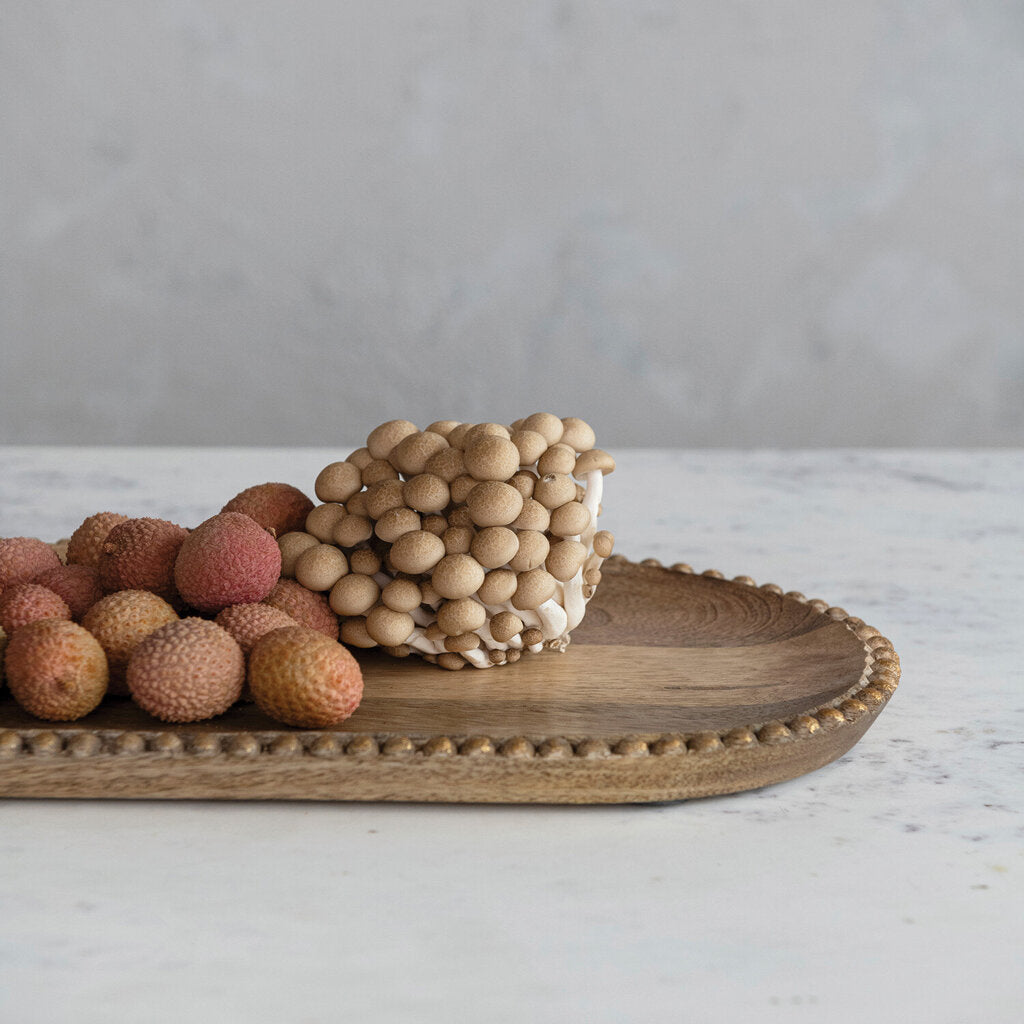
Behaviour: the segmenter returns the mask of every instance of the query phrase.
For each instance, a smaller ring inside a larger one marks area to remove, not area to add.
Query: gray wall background
[[[856,3],[629,0],[282,2],[161,0],[145,3],[0,0],[0,441],[11,442],[326,444],[354,441],[388,417],[509,421],[539,409],[589,418],[604,445],[997,445],[1024,442],[1024,7],[1008,0],[878,0]]]

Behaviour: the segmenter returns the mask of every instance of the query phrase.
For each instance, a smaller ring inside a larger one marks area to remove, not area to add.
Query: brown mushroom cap
[[[322,543],[330,542],[333,538],[334,526],[346,516],[346,509],[338,503],[326,503],[315,507],[307,515],[305,522],[305,532],[311,535]]]
[[[506,437],[492,434],[486,434],[473,441],[467,438],[467,446],[464,451],[464,460],[467,471],[478,481],[506,481],[518,471],[520,464],[520,452],[516,445]]]
[[[448,526],[475,528],[469,509],[464,505],[452,509],[448,516]]]
[[[555,543],[551,548],[545,562],[545,568],[557,581],[564,582],[573,578],[582,566],[588,554],[588,548],[578,541],[565,539]]]
[[[383,604],[378,604],[366,614],[366,630],[373,639],[383,646],[396,646],[405,642],[411,635],[415,627],[414,619],[408,613],[396,611]]]
[[[478,483],[469,494],[466,501],[473,522],[479,527],[498,526],[505,526],[516,520],[522,510],[523,497],[516,488],[506,483],[491,480]]]
[[[451,431],[460,424],[460,421],[452,420],[440,420],[432,422],[426,429],[427,432],[435,433],[446,438]]]
[[[387,459],[394,447],[407,436],[417,433],[418,429],[414,424],[406,420],[392,420],[381,424],[372,431],[367,439],[367,448],[374,459]]]
[[[351,573],[338,580],[332,588],[328,599],[331,609],[337,614],[343,616],[358,616],[364,614],[377,603],[380,593],[379,585],[370,577],[355,573]]]
[[[582,419],[575,417],[566,417],[562,419],[563,428],[562,443],[569,445],[577,452],[587,451],[594,447],[596,440],[595,432],[591,426]]]
[[[579,478],[592,471],[599,470],[606,475],[614,471],[615,467],[615,462],[612,456],[603,450],[594,448],[579,455],[572,475]]]
[[[404,485],[403,494],[405,504],[419,512],[428,513],[439,513],[446,508],[450,500],[450,492],[448,484],[441,477],[427,472],[409,478]]]
[[[572,447],[563,443],[559,443],[550,446],[537,461],[537,472],[541,477],[551,474],[572,474],[576,464],[576,453]]]
[[[610,531],[604,530],[596,532],[593,538],[592,545],[595,552],[600,558],[608,558],[612,553],[614,545],[614,536]]]
[[[372,576],[381,570],[382,562],[380,556],[371,548],[359,548],[348,553],[349,568],[352,572]]]
[[[361,648],[372,648],[377,646],[377,642],[370,636],[366,628],[366,619],[360,616],[347,619],[341,623],[340,632],[341,642],[347,646]]]
[[[519,547],[516,553],[508,562],[509,567],[517,573],[531,570],[543,565],[550,549],[550,543],[547,537],[541,532],[532,530],[521,530],[518,534]]]
[[[368,540],[373,534],[373,523],[367,516],[350,514],[343,517],[335,526],[332,537],[333,542],[341,547],[351,547]]]
[[[495,569],[505,564],[517,553],[519,546],[518,536],[515,531],[507,527],[496,526],[482,529],[472,540],[470,552],[484,569]]]
[[[513,606],[518,609],[535,609],[553,596],[557,585],[555,578],[545,570],[540,568],[536,568],[529,571],[520,573],[518,577],[516,590],[511,599]]]
[[[306,549],[295,561],[295,579],[307,589],[314,591],[328,591],[349,571],[348,562],[343,552],[332,544],[320,543]]]
[[[392,507],[383,513],[374,526],[374,531],[381,540],[387,543],[392,543],[404,534],[421,529],[421,522],[419,514],[406,506]]]
[[[542,434],[532,430],[515,430],[510,438],[520,452],[520,466],[527,466],[536,462],[548,447],[548,443]]]
[[[502,611],[492,617],[489,624],[490,633],[495,640],[500,643],[506,643],[521,632],[525,626],[522,619],[514,613],[509,611]]]
[[[468,474],[464,474],[453,480],[450,484],[450,497],[452,502],[456,504],[462,504],[467,500],[469,493],[480,483],[475,478]]]
[[[450,526],[441,537],[447,554],[465,554],[470,552],[471,546],[476,533],[471,526]]]
[[[343,503],[360,490],[363,485],[360,469],[350,461],[340,461],[331,463],[322,469],[315,480],[314,489],[317,498],[322,502],[336,502]]]
[[[419,586],[413,580],[402,578],[398,578],[385,585],[381,591],[381,601],[394,611],[409,613],[416,609],[422,603],[422,593]]]
[[[359,492],[354,495],[346,502],[345,507],[347,513],[353,515],[368,516],[366,500],[367,493],[365,490]]]
[[[527,647],[531,647],[543,641],[543,633],[538,627],[531,627],[524,630],[521,635],[522,642]]]
[[[373,460],[361,470],[361,478],[363,486],[368,487],[386,480],[395,480],[400,475],[388,460]]]
[[[516,488],[522,494],[524,498],[531,498],[538,478],[537,474],[530,470],[523,469],[517,472],[507,483]]]
[[[575,500],[566,503],[552,510],[550,514],[550,523],[548,529],[553,535],[561,537],[577,536],[581,534],[590,526],[592,519],[591,511],[583,504]]]
[[[576,486],[571,476],[567,474],[557,473],[550,473],[540,478],[535,486],[533,498],[550,510],[568,502],[576,499]]]
[[[543,532],[549,528],[551,515],[549,511],[539,502],[532,498],[525,498],[521,513],[511,525],[514,530],[535,530]]]
[[[510,437],[510,430],[502,424],[488,422],[473,425],[464,435],[462,447],[467,450],[485,436],[495,436],[507,439]]]
[[[422,525],[423,530],[442,536],[449,525],[448,521],[443,515],[435,514],[423,516]]]
[[[367,447],[362,447],[357,449],[348,455],[345,460],[351,463],[361,470],[373,460],[373,456],[370,453]]]
[[[486,609],[478,602],[469,597],[453,600],[448,600],[439,607],[437,614],[437,623],[447,636],[457,636],[480,628],[485,624],[487,617]]]
[[[421,530],[404,534],[393,543],[389,553],[390,562],[396,571],[417,575],[427,572],[436,566],[445,555],[445,547],[440,537],[427,531]]]
[[[480,645],[480,638],[475,632],[467,632],[459,635],[446,637],[444,644],[446,651],[451,652],[463,652],[477,649]]]
[[[517,584],[517,577],[515,572],[509,569],[501,568],[487,573],[477,592],[478,599],[487,605],[501,605],[508,601],[515,592]]]
[[[556,444],[562,439],[563,425],[561,419],[550,413],[535,413],[525,418],[520,425],[519,429],[536,431],[544,437],[548,445]]]
[[[278,540],[278,546],[281,552],[282,563],[281,570],[281,575],[289,578],[294,576],[295,561],[303,551],[320,543],[313,535],[300,531],[292,531],[282,535]]]
[[[429,458],[425,464],[425,472],[438,476],[450,485],[456,478],[467,474],[462,450],[458,448],[448,447],[437,452]]]
[[[469,554],[450,554],[441,559],[434,568],[430,581],[440,596],[451,600],[470,596],[476,592],[484,581],[485,573],[482,567]]]
[[[382,481],[368,488],[366,494],[367,513],[372,519],[379,520],[388,509],[404,506],[404,484],[398,479]]]
[[[449,442],[442,436],[428,431],[410,435],[402,439],[389,454],[389,462],[407,478],[424,472],[426,463],[433,455],[449,446]]]
[[[446,652],[438,655],[436,659],[436,664],[440,667],[452,671],[457,671],[465,668],[467,662],[460,653]]]
[[[459,449],[464,448],[465,438],[474,425],[471,423],[460,423],[453,428],[448,434],[446,438],[451,446]]]

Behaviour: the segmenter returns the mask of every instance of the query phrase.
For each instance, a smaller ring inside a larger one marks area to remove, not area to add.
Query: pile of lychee
[[[363,681],[359,665],[338,639],[339,625],[325,598],[281,576],[281,554],[276,537],[302,525],[314,502],[291,484],[267,483],[242,491],[217,514],[190,530],[166,520],[104,512],[88,517],[62,546],[24,537],[0,539],[0,643],[4,677],[15,700],[32,715],[49,721],[73,721],[95,710],[107,693],[126,695],[157,719],[180,724],[219,716],[245,696],[278,722],[309,728],[333,726],[351,715],[362,698]]]
[[[265,483],[246,489],[193,530],[161,519],[102,512],[89,517],[58,546],[27,537],[0,539],[0,672],[16,701],[32,715],[51,721],[74,721],[95,709],[107,693],[126,696],[159,720],[184,724],[212,718],[251,698],[271,719],[313,729],[341,723],[362,700],[363,674],[348,648],[380,647],[396,658],[416,654],[447,669],[504,665],[546,648],[564,650],[601,578],[601,563],[612,553],[612,534],[597,528],[604,475],[615,469],[611,455],[594,447],[594,430],[579,418],[537,413],[509,425],[437,421],[422,431],[406,420],[390,420],[371,431],[364,446],[322,469],[314,484],[318,505],[290,483]]]

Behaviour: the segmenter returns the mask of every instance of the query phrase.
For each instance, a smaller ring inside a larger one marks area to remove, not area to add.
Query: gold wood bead
[[[460,754],[467,756],[485,756],[494,754],[496,750],[494,743],[489,737],[483,736],[473,736],[466,739],[461,745],[459,749]]]
[[[515,759],[523,759],[533,757],[535,750],[533,743],[525,737],[518,736],[509,739],[504,742],[499,749],[499,752],[502,756]]]
[[[383,745],[382,749],[382,753],[389,756],[401,756],[411,754],[415,752],[415,745],[409,737],[405,736],[390,737]]]
[[[452,739],[446,736],[433,737],[426,741],[422,748],[422,753],[427,756],[450,756],[457,753],[457,748]]]
[[[677,734],[661,737],[652,744],[650,748],[652,753],[658,756],[673,755],[679,755],[687,753],[687,746],[685,737]]]
[[[719,751],[723,749],[723,744],[717,733],[711,732],[704,732],[691,737],[688,742],[688,746],[691,751],[696,754],[707,754]]]
[[[605,741],[595,738],[589,738],[580,742],[576,748],[576,756],[587,759],[598,759],[608,757],[610,753],[609,746]]]
[[[537,751],[540,757],[547,759],[561,759],[568,758],[573,756],[573,750],[571,745],[567,739],[559,737],[545,739],[541,744]]]
[[[100,737],[92,733],[80,733],[69,739],[67,746],[67,752],[74,757],[90,757],[99,753],[102,745]]]
[[[757,734],[759,742],[770,745],[775,745],[791,741],[793,738],[793,734],[787,726],[778,720],[764,724]]]
[[[341,744],[333,735],[325,734],[316,738],[311,744],[309,748],[309,753],[313,756],[323,758],[330,758],[337,757],[341,752]]]
[[[757,743],[757,739],[752,730],[748,727],[737,727],[727,732],[722,738],[724,745],[731,749],[740,749],[754,747]]]
[[[628,757],[642,757],[649,754],[649,747],[646,741],[638,738],[631,738],[627,737],[620,740],[615,746],[613,751],[616,755]]]

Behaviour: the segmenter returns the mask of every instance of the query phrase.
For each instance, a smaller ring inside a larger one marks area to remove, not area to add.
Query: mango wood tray
[[[31,718],[0,693],[0,796],[21,797],[361,800],[515,803],[631,803],[668,801],[746,790],[793,778],[826,765],[851,749],[884,707],[899,682],[899,660],[889,640],[840,608],[743,577],[727,580],[715,570],[695,575],[688,565],[662,566],[653,559],[634,564],[617,555],[605,563],[603,580],[566,653],[545,652],[508,667],[447,672],[415,658],[396,660],[374,651],[360,655],[366,683],[363,702],[355,715],[334,730],[305,731],[281,726],[246,704],[213,721],[189,726],[162,725],[122,698],[111,698],[78,723],[53,727]]]

